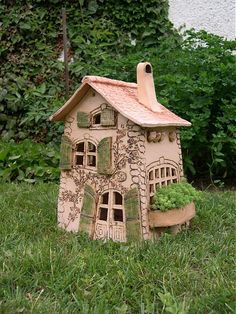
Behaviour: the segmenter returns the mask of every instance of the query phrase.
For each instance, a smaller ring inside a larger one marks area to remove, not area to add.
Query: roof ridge
[[[126,82],[119,80],[111,79],[106,77],[96,76],[86,76],[82,78],[82,83],[87,83],[91,82],[98,83],[108,84],[111,85],[124,87],[137,88],[137,84],[136,83]]]

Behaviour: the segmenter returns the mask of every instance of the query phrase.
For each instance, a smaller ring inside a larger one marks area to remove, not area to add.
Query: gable
[[[83,97],[65,117],[65,121],[69,121],[72,117],[73,123],[72,122],[74,131],[77,128],[83,129],[87,128],[92,129],[99,129],[116,128],[118,123],[118,112],[97,92],[96,92],[91,86]]]

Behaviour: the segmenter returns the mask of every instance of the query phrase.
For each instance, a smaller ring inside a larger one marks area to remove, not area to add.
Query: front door
[[[111,239],[118,242],[126,242],[126,231],[125,222],[124,205],[123,196],[119,192],[112,190],[108,191],[103,193],[100,198],[98,205],[97,215],[96,218],[94,239]]]

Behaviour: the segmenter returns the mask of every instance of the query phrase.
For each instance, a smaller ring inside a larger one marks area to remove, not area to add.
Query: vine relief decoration
[[[97,202],[104,190],[111,189],[117,190],[124,194],[128,191],[128,188],[121,184],[127,180],[127,174],[123,170],[126,166],[128,158],[127,153],[128,146],[125,142],[126,132],[124,125],[122,124],[121,129],[117,130],[117,134],[112,146],[114,159],[114,168],[111,176],[101,175],[93,171],[90,171],[86,169],[82,169],[76,166],[71,171],[63,171],[61,175],[61,182],[59,198],[59,211],[58,211],[60,226],[68,230],[72,224],[78,219],[79,221],[82,204],[85,184],[92,186],[97,196]],[[66,134],[71,135],[70,125],[73,121],[72,119],[68,121],[67,130],[68,130]],[[68,212],[68,205],[70,203],[68,215],[66,212]],[[63,220],[59,217],[64,217]],[[63,216],[67,214],[68,217]],[[72,184],[68,184],[69,181]]]

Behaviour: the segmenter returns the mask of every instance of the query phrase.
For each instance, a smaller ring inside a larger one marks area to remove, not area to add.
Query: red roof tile
[[[113,107],[124,116],[139,125],[145,127],[170,126],[190,126],[191,123],[179,117],[160,104],[161,112],[153,112],[138,101],[137,94],[137,83],[130,83],[97,76],[85,76],[82,81],[82,85],[80,87],[68,101],[56,112],[50,117],[50,120],[63,120],[64,118],[72,109],[84,95],[90,86],[100,94]]]

